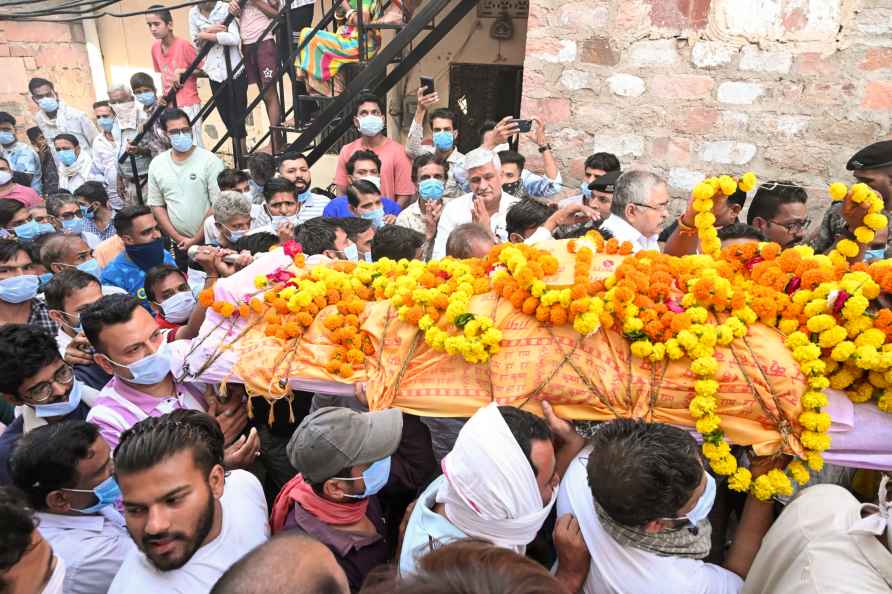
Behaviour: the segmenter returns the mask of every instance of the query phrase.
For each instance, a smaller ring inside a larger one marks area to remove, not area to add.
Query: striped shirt
[[[179,409],[206,410],[207,406],[204,396],[205,384],[195,383],[175,384],[175,395],[164,398],[159,398],[140,391],[115,375],[102,390],[86,420],[97,426],[101,435],[113,451],[118,444],[122,433],[140,421],[150,417],[157,417]]]

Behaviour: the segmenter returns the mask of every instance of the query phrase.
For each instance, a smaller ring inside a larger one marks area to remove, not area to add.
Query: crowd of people
[[[892,592],[892,519],[882,479],[880,505],[862,504],[850,489],[824,483],[806,488],[791,502],[768,502],[734,494],[705,468],[693,434],[673,426],[627,419],[605,422],[586,433],[543,403],[544,419],[518,408],[489,405],[467,419],[422,418],[393,409],[369,413],[362,385],[353,398],[298,392],[293,400],[253,400],[250,415],[244,386],[181,381],[172,371],[172,343],[197,337],[206,315],[196,295],[293,239],[300,243],[309,265],[348,261],[485,257],[494,244],[578,237],[593,229],[640,249],[692,255],[699,249],[692,205],[669,221],[670,191],[664,178],[646,169],[623,170],[617,156],[598,152],[587,157],[579,189],[566,188],[542,122],[528,134],[542,156],[543,172],[528,170],[524,156],[507,146],[519,136],[518,123],[509,117],[480,129],[479,146],[463,155],[457,148],[458,118],[422,89],[405,146],[386,131],[383,102],[371,93],[356,97],[353,123],[360,137],[341,149],[330,187],[314,187],[309,160],[302,153],[253,154],[247,171],[235,169],[201,146],[197,90],[177,77],[196,49],[172,33],[170,13],[158,8],[147,16],[162,94],[149,74],[139,72],[95,103],[90,116],[66,104],[50,80],[34,77],[27,86],[38,113],[23,142],[20,121],[0,111],[0,418],[0,592],[64,594],[171,592],[194,594],[397,592],[614,593],[731,593]],[[805,243],[824,253],[860,225],[860,217],[828,202],[822,221],[812,227],[808,214],[823,196],[791,181],[775,180],[715,203],[716,226],[722,243],[770,241],[786,247]],[[191,8],[191,36],[219,44],[216,66],[256,43],[255,59],[276,60],[274,40],[262,36],[276,0],[251,0],[243,6],[209,2]],[[855,153],[846,166],[892,205],[892,141],[882,141]],[[785,461],[740,452],[756,478]],[[890,236],[881,232],[863,259],[885,258]],[[212,64],[204,66],[214,85],[226,79]],[[271,122],[279,119],[272,97],[266,104]],[[160,99],[176,85],[176,106]],[[237,28],[221,24],[230,13],[239,15]],[[144,128],[156,110],[162,110],[155,126]]]

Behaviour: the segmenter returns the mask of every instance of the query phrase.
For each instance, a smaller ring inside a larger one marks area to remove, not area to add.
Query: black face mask
[[[137,266],[145,272],[156,266],[164,262],[164,251],[162,239],[160,238],[146,244],[125,246],[126,253]]]
[[[514,181],[516,182],[502,184],[502,188],[503,192],[507,193],[513,196],[518,197],[518,191],[520,190],[521,182],[520,180]]]

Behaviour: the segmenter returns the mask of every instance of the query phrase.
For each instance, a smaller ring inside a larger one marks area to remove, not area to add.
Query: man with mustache
[[[250,551],[268,539],[267,506],[259,480],[246,471],[236,470],[226,473],[223,466],[224,439],[220,427],[213,418],[202,412],[181,409],[160,417],[147,418],[123,433],[120,444],[115,451],[115,475],[122,491],[124,512],[128,531],[139,549],[126,558],[110,587],[109,594],[140,592],[207,594],[223,573]]]

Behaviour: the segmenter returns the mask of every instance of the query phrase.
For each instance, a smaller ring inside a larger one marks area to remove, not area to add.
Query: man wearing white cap
[[[469,537],[485,540],[523,554],[549,515],[557,496],[557,487],[564,464],[580,450],[584,443],[569,424],[558,419],[547,403],[543,404],[549,424],[532,414],[513,407],[492,404],[477,411],[462,428],[453,449],[442,461],[443,474],[431,484],[419,498],[408,522],[400,557],[400,572],[406,575],[415,571],[416,561],[438,544]],[[569,513],[558,520],[554,539],[560,564],[556,577],[572,592],[579,591],[588,571],[588,556],[575,519]],[[556,454],[551,438],[557,435],[562,443]]]

